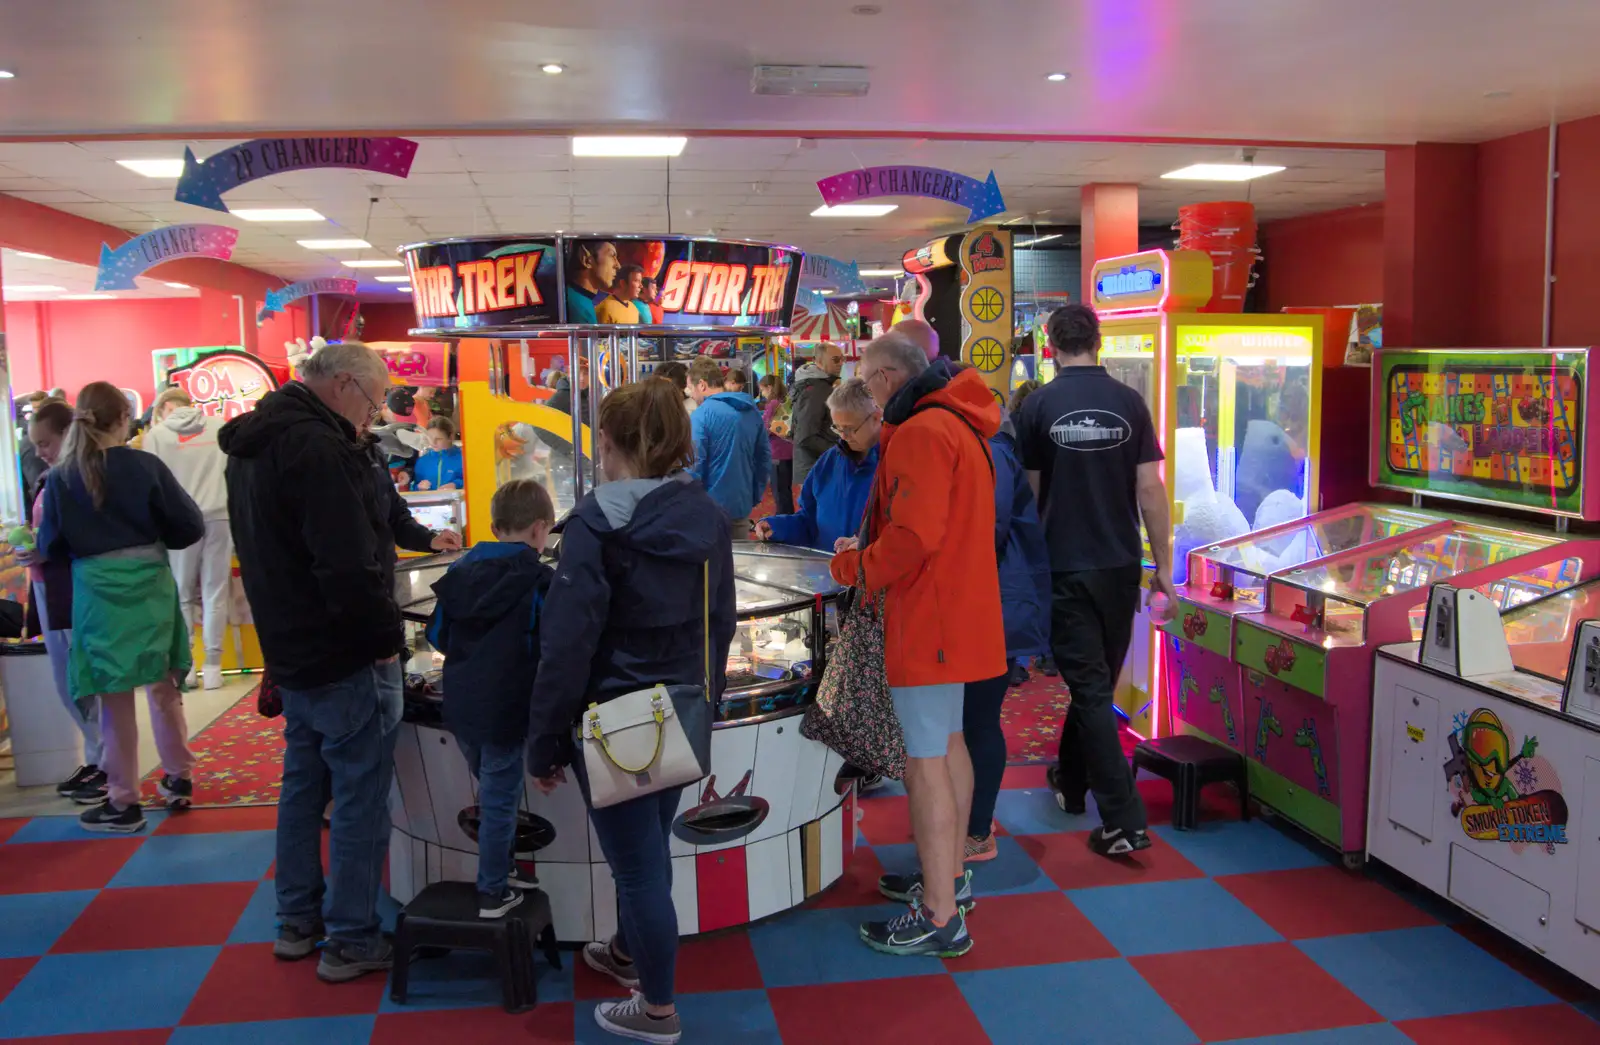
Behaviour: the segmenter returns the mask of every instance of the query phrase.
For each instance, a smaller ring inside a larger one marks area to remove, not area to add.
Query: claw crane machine
[[[1370,482],[1413,493],[1412,506],[1353,504],[1191,553],[1188,589],[1179,593],[1185,631],[1200,635],[1170,641],[1168,662],[1175,728],[1233,746],[1245,756],[1251,797],[1339,851],[1349,866],[1359,865],[1366,851],[1369,768],[1373,748],[1374,664],[1380,647],[1421,638],[1429,586],[1444,580],[1499,612],[1573,587],[1600,569],[1592,545],[1565,540],[1565,519],[1600,512],[1600,491],[1588,490],[1582,477],[1584,412],[1590,399],[1582,353],[1444,350],[1384,350],[1374,361]],[[1422,495],[1470,503],[1536,509],[1559,520],[1556,528],[1505,518],[1482,518],[1421,507]],[[1215,635],[1231,660],[1213,671],[1214,657],[1198,658],[1196,646]],[[1202,692],[1214,695],[1239,730],[1224,737]]]
[[[1320,436],[1322,322],[1319,316],[1201,312],[1213,296],[1212,262],[1204,251],[1152,250],[1100,261],[1093,266],[1093,306],[1101,318],[1101,361],[1110,375],[1139,391],[1149,408],[1165,454],[1164,476],[1171,503],[1173,530],[1172,566],[1175,584],[1185,582],[1188,550],[1303,516],[1316,506]],[[1149,737],[1166,730],[1160,706],[1160,647],[1150,615],[1141,607],[1116,695],[1116,706],[1132,732]],[[1147,549],[1146,582],[1155,568]]]

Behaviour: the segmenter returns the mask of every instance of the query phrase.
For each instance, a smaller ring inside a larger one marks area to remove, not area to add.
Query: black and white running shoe
[[[193,805],[193,784],[191,780],[164,774],[158,786],[158,790],[167,800],[167,805],[169,809],[177,810],[186,809]]]
[[[70,797],[77,791],[94,782],[104,783],[105,775],[98,766],[90,764],[81,766],[69,777],[56,786],[57,794],[66,797]]]
[[[933,956],[941,958],[958,958],[971,949],[973,942],[967,930],[965,910],[958,908],[955,915],[942,927],[935,924],[928,909],[917,903],[905,914],[889,921],[863,923],[859,930],[861,939],[874,950],[897,956]]]
[[[99,805],[84,812],[80,817],[80,825],[86,830],[99,833],[115,833],[126,834],[137,833],[145,828],[146,821],[138,804],[119,810],[108,799]]]
[[[1102,827],[1095,827],[1090,833],[1088,843],[1091,850],[1100,855],[1109,857],[1130,855],[1137,851],[1149,848],[1152,843],[1147,831],[1143,830],[1127,832],[1117,828]]]

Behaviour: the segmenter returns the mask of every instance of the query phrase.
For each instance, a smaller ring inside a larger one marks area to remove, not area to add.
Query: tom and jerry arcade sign
[[[491,328],[553,326],[608,327],[641,325],[677,327],[740,326],[783,329],[790,323],[804,255],[792,249],[761,244],[679,237],[582,237],[543,235],[528,237],[505,236],[438,241],[402,248],[411,277],[418,330],[438,333],[467,332]]]

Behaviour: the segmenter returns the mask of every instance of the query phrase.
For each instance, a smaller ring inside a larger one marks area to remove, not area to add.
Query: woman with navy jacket
[[[1024,658],[1047,654],[1049,641],[1050,578],[1048,552],[1032,492],[1018,458],[1012,421],[1006,416],[998,433],[988,441],[995,472],[995,537],[1008,661],[1012,666]],[[993,813],[1007,761],[1006,741],[1000,724],[1000,711],[1011,680],[1009,674],[965,685],[963,727],[974,773],[974,788],[965,855],[967,862],[988,861],[998,854],[991,828]]]
[[[674,384],[649,379],[614,390],[600,404],[597,439],[604,482],[586,496],[556,529],[562,535],[559,562],[544,602],[539,673],[532,692],[527,769],[546,793],[564,778],[563,766],[572,764],[587,803],[589,790],[581,759],[573,759],[574,727],[583,708],[657,685],[709,685],[713,703],[724,688],[727,652],[736,628],[731,536],[727,516],[685,469],[694,456],[690,422]],[[672,1044],[681,1034],[673,997],[678,928],[671,890],[670,830],[683,792],[681,786],[589,811],[595,832],[616,881],[620,930],[611,940],[591,943],[582,951],[585,964],[633,992],[629,1000],[599,1004],[595,1021],[608,1032],[637,1040]]]

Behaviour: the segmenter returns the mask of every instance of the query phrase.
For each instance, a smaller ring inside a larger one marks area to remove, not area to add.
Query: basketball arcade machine
[[[1597,569],[1592,547],[1565,543],[1560,533],[1516,529],[1501,520],[1454,517],[1421,508],[1420,493],[1483,504],[1530,506],[1544,499],[1557,511],[1581,516],[1576,466],[1579,399],[1577,384],[1553,373],[1543,386],[1535,375],[1549,354],[1416,350],[1384,352],[1374,361],[1376,437],[1371,445],[1373,485],[1413,491],[1413,507],[1356,504],[1193,552],[1189,587],[1180,600],[1183,627],[1170,643],[1176,728],[1228,744],[1246,755],[1251,796],[1340,851],[1353,867],[1365,851],[1373,698],[1373,664],[1378,646],[1420,638],[1428,585],[1443,578],[1503,609],[1573,585]],[[1217,727],[1217,706],[1194,697],[1202,688],[1241,729],[1226,736]],[[1524,481],[1537,473],[1544,489]]]
[[[555,478],[557,506],[570,507],[596,482],[594,433],[602,390],[624,383],[689,338],[728,341],[754,334],[769,338],[786,332],[796,292],[802,254],[785,246],[683,237],[570,237],[555,235],[448,240],[403,248],[417,291],[417,336],[457,337],[469,515],[473,534],[486,535],[489,494],[509,476],[492,449],[512,412],[538,425],[539,438],[567,437],[572,467]],[[685,790],[672,831],[674,898],[681,933],[690,935],[747,923],[794,907],[839,880],[854,844],[854,791],[834,784],[843,760],[822,745],[799,736],[799,716],[809,702],[826,653],[826,607],[838,589],[828,575],[828,556],[752,546],[734,552],[738,623],[713,737],[711,777]],[[397,743],[390,854],[391,893],[403,904],[432,881],[473,879],[477,860],[475,796],[465,761],[440,723],[437,656],[420,644],[408,667],[406,714]],[[529,782],[520,813],[518,858],[532,861],[551,902],[557,936],[571,942],[608,938],[616,926],[615,887],[574,782],[543,794]],[[575,271],[578,258],[606,268],[639,253],[654,260],[662,289],[662,320],[638,327],[599,325],[582,313],[592,286],[609,286],[608,272]],[[586,360],[588,401],[575,388],[571,414],[513,398],[528,378],[513,356],[550,339],[564,342],[573,378]],[[403,563],[396,594],[413,629],[431,614],[431,587],[453,556]]]
[[[910,316],[927,321],[938,334],[942,355],[973,364],[1004,408],[1010,391],[1013,287],[1012,231],[1001,227],[981,226],[966,232],[941,237],[906,253],[901,261],[905,271],[916,279],[917,294]]]
[[[1099,261],[1092,270],[1093,306],[1101,319],[1101,362],[1110,374],[1139,392],[1147,404],[1165,454],[1163,469],[1173,524],[1172,566],[1175,584],[1185,583],[1188,549],[1306,514],[1307,506],[1316,506],[1321,426],[1322,318],[1272,314],[1210,313],[1200,311],[1214,295],[1211,259],[1204,252],[1155,250]],[[1152,616],[1141,606],[1116,696],[1116,708],[1136,735],[1152,736],[1169,730],[1158,695],[1163,692],[1161,650]],[[1146,583],[1154,568],[1146,554]]]

